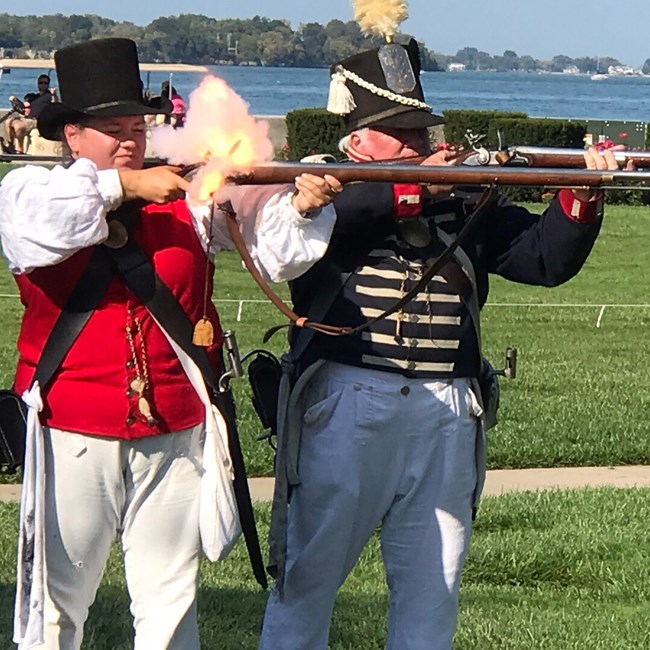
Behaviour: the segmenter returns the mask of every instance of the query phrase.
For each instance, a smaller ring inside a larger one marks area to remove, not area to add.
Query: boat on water
[[[600,81],[605,80],[609,78],[608,74],[600,70],[600,58],[597,58],[596,63],[596,69],[595,73],[590,76],[591,80],[596,81]]]

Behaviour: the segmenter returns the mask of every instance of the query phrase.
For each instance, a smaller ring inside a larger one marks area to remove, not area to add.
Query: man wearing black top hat
[[[213,253],[231,246],[222,219],[212,224],[213,204],[186,201],[187,182],[172,165],[142,170],[146,141],[145,115],[171,113],[169,99],[143,100],[135,42],[126,38],[96,39],[61,49],[54,54],[62,102],[45,106],[37,122],[42,137],[66,143],[72,164],[48,169],[28,164],[7,174],[0,185],[0,234],[4,254],[18,286],[25,309],[18,342],[19,359],[14,388],[29,407],[20,524],[14,641],[22,648],[77,650],[82,644],[83,628],[115,536],[120,535],[133,616],[135,650],[196,650],[200,647],[196,607],[201,547],[214,559],[235,539],[218,538],[221,520],[237,522],[236,505],[228,498],[229,472],[222,482],[211,480],[227,453],[192,349],[205,346],[205,363],[219,369],[223,337],[212,301]],[[302,177],[292,186],[283,186],[257,212],[239,215],[244,237],[261,269],[274,280],[290,279],[319,258],[335,218],[327,206],[334,191],[328,181]],[[59,364],[43,379],[40,353],[67,339]],[[214,444],[212,455],[202,453],[205,437]],[[180,336],[189,324],[190,342]]]
[[[416,296],[387,317],[377,319],[416,285],[431,264],[451,243],[478,206],[480,192],[465,188],[371,183],[346,187],[334,202],[338,217],[327,253],[311,270],[290,284],[296,313],[330,325],[360,327],[354,335],[335,337],[295,330],[286,367],[293,371],[291,397],[280,407],[275,495],[271,534],[271,565],[278,579],[267,605],[260,650],[326,650],[335,595],[378,526],[389,594],[388,650],[449,650],[455,632],[461,571],[468,550],[472,520],[484,479],[484,434],[493,419],[493,387],[482,376],[479,313],[487,298],[489,272],[526,284],[553,286],[566,282],[580,270],[599,232],[602,210],[602,192],[560,190],[543,215],[533,214],[497,194],[483,207],[474,226],[450,260],[419,288]],[[334,64],[328,109],[343,115],[347,130],[340,147],[354,163],[428,155],[423,164],[447,164],[447,152],[432,154],[426,128],[443,122],[426,103],[419,80],[418,46],[413,40],[406,46],[390,43]],[[617,168],[612,155],[585,154],[588,168]]]

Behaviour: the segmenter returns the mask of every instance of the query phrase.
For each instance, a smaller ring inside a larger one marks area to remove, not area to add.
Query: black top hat
[[[390,43],[373,50],[365,51],[338,62],[331,67],[332,80],[327,110],[342,115],[348,133],[366,127],[380,127],[410,129],[419,129],[444,123],[444,118],[431,112],[431,108],[425,102],[420,80],[420,60],[417,42],[412,38],[407,46]]]
[[[48,104],[39,115],[37,125],[41,136],[49,140],[59,140],[61,126],[93,116],[107,117],[152,114],[166,114],[172,111],[171,101],[158,97],[148,103],[143,99],[136,45],[131,39],[117,38],[106,38],[87,41],[60,49],[54,54],[61,102]]]

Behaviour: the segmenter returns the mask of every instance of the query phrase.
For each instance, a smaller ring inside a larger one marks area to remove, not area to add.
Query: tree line
[[[323,67],[363,50],[380,44],[379,40],[363,36],[356,22],[333,19],[324,25],[314,22],[302,23],[294,30],[288,20],[256,16],[251,19],[217,19],[195,14],[161,17],[144,26],[139,26],[129,22],[118,22],[92,14],[78,15],[15,16],[3,12],[0,16],[0,57],[50,58],[56,49],[87,39],[103,37],[128,37],[137,42],[141,61],[167,63],[258,65],[294,67]],[[424,43],[420,43],[422,69],[429,71],[445,70],[450,63],[462,63],[469,69],[492,70],[561,71],[573,65],[581,72],[594,72],[621,63],[610,57],[598,59],[583,57],[574,59],[561,54],[550,61],[539,61],[528,55],[520,56],[508,49],[501,55],[492,55],[469,46],[452,55],[446,55],[429,50]],[[403,43],[410,35],[402,34],[396,39]],[[645,64],[650,72],[650,58]]]
[[[288,20],[273,19],[257,16],[251,19],[229,19],[219,20],[201,15],[189,14],[157,18],[144,27],[128,22],[118,22],[95,15],[79,15],[15,16],[0,13],[0,48],[4,48],[4,57],[51,57],[56,49],[87,39],[103,37],[129,37],[138,44],[140,60],[149,62],[172,63],[256,65],[299,67],[323,67],[372,46],[373,42],[362,35],[355,21],[332,20],[325,25],[317,23],[306,23],[293,30]],[[421,53],[423,69],[438,70],[437,61],[423,44]]]

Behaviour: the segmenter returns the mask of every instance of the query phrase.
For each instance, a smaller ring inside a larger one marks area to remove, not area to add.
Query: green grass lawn
[[[650,602],[650,546],[646,527],[650,514],[650,490],[602,489],[515,494],[483,499],[461,590],[460,620],[454,650],[639,650],[650,647],[647,613]],[[202,642],[205,650],[255,649],[266,597],[252,579],[241,542],[225,562],[203,563],[199,607]],[[384,647],[387,598],[377,539],[371,541],[340,593],[334,613],[330,648],[334,650],[380,650]],[[92,650],[128,649],[131,624],[119,550],[116,544],[88,621],[85,648]],[[13,592],[17,506],[0,504],[0,602],[0,648],[9,648]],[[259,506],[258,515],[262,537],[266,536],[269,506]]]
[[[556,290],[533,288],[495,280],[483,318],[484,347],[497,366],[507,345],[519,348],[519,378],[504,383],[499,426],[490,434],[489,465],[499,467],[648,463],[650,459],[648,436],[649,337],[650,307],[646,278],[649,259],[650,211],[646,208],[619,206],[608,208],[603,232],[584,270],[577,278]],[[649,490],[613,490],[609,489],[510,495],[483,500],[464,577],[456,650],[636,650],[650,646],[650,633],[646,621],[650,595]],[[250,575],[241,543],[224,563],[203,564],[199,611],[204,649],[255,649],[265,598]],[[331,650],[381,650],[385,641],[386,592],[377,541],[373,539],[342,590],[335,611],[331,640]],[[263,332],[283,319],[266,303],[251,302],[262,298],[234,254],[221,254],[217,260],[216,295],[224,326],[236,330],[243,353],[260,345]],[[130,620],[119,551],[115,546],[87,626],[86,647],[92,650],[116,650],[129,647]],[[17,506],[0,503],[0,633],[0,648],[9,648],[13,600]],[[244,379],[234,382],[239,404],[240,428],[251,475],[269,474],[272,463],[270,447],[255,440],[260,431],[248,399]],[[0,381],[9,386],[16,358],[15,343],[22,308],[15,297],[0,297]],[[0,274],[0,295],[16,296],[11,276],[4,270]],[[269,514],[268,505],[258,507],[261,537],[265,539]],[[271,341],[270,348],[279,353],[285,345],[282,332]]]

